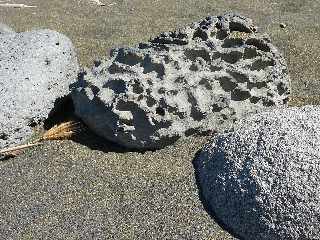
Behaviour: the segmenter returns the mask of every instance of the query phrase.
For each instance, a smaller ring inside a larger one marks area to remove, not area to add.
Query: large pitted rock
[[[41,30],[28,32],[8,34],[0,34],[0,141],[0,148],[15,144],[20,143],[30,137],[33,125],[47,118],[49,113],[54,107],[56,100],[69,94],[69,85],[77,79],[78,68],[78,64],[74,48],[70,40],[62,34],[48,30]]]
[[[244,239],[275,240],[298,239],[320,239],[320,107],[313,107],[309,106],[301,108],[284,108],[252,115],[246,119],[241,120],[233,132],[219,135],[202,150],[195,162],[201,191],[203,196],[216,218],[234,233]]]
[[[219,131],[229,129],[235,120],[247,113],[267,107],[286,103],[289,91],[289,82],[285,60],[265,35],[258,34],[251,20],[238,15],[228,14],[220,17],[209,17],[175,32],[164,33],[147,43],[142,43],[133,48],[121,48],[113,50],[111,54],[111,59],[96,63],[91,72],[86,72],[75,87],[73,97],[76,113],[94,131],[105,138],[130,148],[147,149],[160,148],[183,136],[215,130]]]

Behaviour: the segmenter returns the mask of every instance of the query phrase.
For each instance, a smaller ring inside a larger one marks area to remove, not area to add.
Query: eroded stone
[[[224,131],[230,129],[235,121],[244,115],[267,107],[285,104],[288,98],[289,90],[289,79],[285,61],[281,55],[266,36],[256,32],[256,28],[250,19],[234,14],[227,14],[219,17],[211,16],[177,31],[163,33],[146,43],[140,43],[137,47],[113,49],[110,60],[101,61],[93,67],[91,71],[87,71],[74,87],[73,99],[75,106],[76,113],[93,131],[109,140],[130,148],[147,149],[161,148],[184,136],[188,133],[200,134],[210,131]],[[130,115],[130,119],[122,115]]]

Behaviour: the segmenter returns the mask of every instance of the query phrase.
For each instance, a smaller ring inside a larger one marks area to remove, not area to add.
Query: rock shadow
[[[127,148],[118,144],[108,140],[96,134],[92,131],[89,128],[82,120],[75,115],[73,102],[70,95],[63,98],[57,99],[54,105],[54,107],[51,111],[48,116],[49,116],[44,122],[43,129],[48,130],[54,126],[64,122],[71,121],[78,123],[81,129],[78,133],[72,136],[70,140],[80,144],[86,146],[92,150],[96,150],[101,151],[106,153],[109,152],[123,153],[128,152],[137,152],[144,153],[148,151],[155,151],[158,149],[145,149],[141,150],[139,149]]]
[[[14,157],[13,155],[0,155],[0,162],[2,162],[3,160],[3,162],[8,160]]]
[[[214,210],[205,197],[204,194],[203,190],[201,186],[200,175],[201,167],[203,163],[200,158],[201,149],[196,152],[196,153],[192,162],[194,168],[194,172],[196,181],[196,184],[198,189],[198,193],[199,199],[201,202],[205,210],[216,223],[224,230],[230,234],[237,239],[242,240],[246,240],[240,236],[229,227],[224,224],[222,220],[218,218]]]

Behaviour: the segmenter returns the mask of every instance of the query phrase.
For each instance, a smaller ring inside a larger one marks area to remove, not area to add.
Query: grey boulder
[[[219,17],[211,16],[176,31],[164,33],[146,43],[140,43],[137,47],[113,49],[110,60],[97,61],[91,71],[84,72],[78,83],[73,86],[74,90],[72,96],[74,102],[76,114],[97,134],[109,140],[129,148],[144,149],[154,149],[161,148],[173,142],[179,138],[193,134],[201,134],[211,131],[223,131],[231,128],[235,120],[250,112],[254,112],[267,107],[285,104],[288,98],[289,90],[289,80],[285,60],[272,44],[267,36],[256,32],[256,28],[250,19],[230,13]]]
[[[60,99],[69,94],[69,85],[76,81],[79,67],[73,45],[67,37],[59,33],[48,30],[40,30],[13,34],[1,34],[0,37],[0,138],[0,148],[23,142],[31,135],[33,126],[47,118],[49,113],[54,109],[56,100]]]
[[[215,137],[212,142],[206,145],[195,161],[196,171],[201,192],[206,204],[213,214],[225,227],[242,239],[262,240],[313,239],[320,239],[320,107],[307,106],[302,108],[283,108],[252,115],[246,119],[241,120],[233,132],[222,134]]]
[[[12,28],[7,25],[3,23],[0,23],[0,34],[2,34],[15,33],[15,32]]]

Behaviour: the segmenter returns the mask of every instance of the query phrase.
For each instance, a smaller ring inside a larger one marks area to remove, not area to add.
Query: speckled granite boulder
[[[15,32],[12,28],[7,25],[3,23],[0,23],[0,34],[15,33]]]
[[[218,17],[208,17],[198,22],[179,30],[162,34],[146,43],[142,43],[133,48],[124,48],[114,49],[111,54],[111,59],[95,63],[94,69],[83,74],[83,78],[75,85],[73,97],[76,113],[93,131],[109,140],[113,141],[130,148],[145,149],[152,149],[161,148],[181,137],[196,133],[200,134],[210,131],[222,131],[230,128],[235,120],[250,112],[286,103],[289,91],[289,79],[285,62],[283,58],[267,37],[256,32],[256,28],[250,19],[234,14],[228,14]]]
[[[74,48],[70,40],[62,34],[48,30],[41,30],[14,34],[0,34],[0,108],[1,112],[0,117],[0,148],[15,144],[20,143],[28,138],[32,132],[32,126],[47,118],[49,113],[53,109],[56,100],[69,94],[69,85],[77,80],[78,64]]]
[[[211,143],[204,147],[195,162],[201,191],[204,198],[217,219],[233,232],[243,239],[272,240],[303,239],[320,239],[320,107],[307,106],[302,108],[286,108],[255,114],[239,122],[234,131],[215,137]]]

